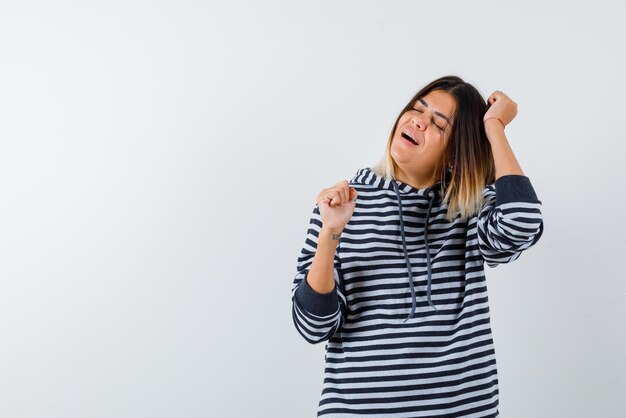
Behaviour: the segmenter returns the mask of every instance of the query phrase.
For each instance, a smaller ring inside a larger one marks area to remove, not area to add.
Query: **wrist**
[[[343,229],[331,227],[328,227],[322,226],[321,231],[320,229],[320,234],[334,242],[338,242],[342,233]]]
[[[486,129],[499,129],[503,130],[505,129],[505,125],[501,119],[497,117],[491,117],[484,119],[485,130]]]
[[[490,141],[495,138],[501,138],[505,137],[505,131],[503,125],[498,120],[490,119],[484,122],[485,132],[488,140]]]

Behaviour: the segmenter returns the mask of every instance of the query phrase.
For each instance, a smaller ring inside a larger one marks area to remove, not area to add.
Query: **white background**
[[[505,130],[511,146],[543,205],[545,235],[513,264],[486,269],[500,384],[500,412],[504,418],[549,417],[626,417],[626,287],[622,265],[626,252],[624,205],[625,77],[624,48],[626,7],[622,1],[571,2],[425,1],[81,1],[0,1],[0,417],[16,417],[314,417],[323,379],[324,346],[307,344],[292,323],[290,290],[317,192],[379,161],[397,113],[425,83],[451,73],[475,85],[484,97],[500,89],[518,103],[518,115]]]

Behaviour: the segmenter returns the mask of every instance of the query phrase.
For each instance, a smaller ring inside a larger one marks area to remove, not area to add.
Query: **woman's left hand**
[[[497,89],[495,92],[490,95],[487,101],[489,106],[488,109],[483,118],[483,122],[492,117],[499,118],[505,126],[509,124],[517,114],[517,103],[511,99],[505,94]]]

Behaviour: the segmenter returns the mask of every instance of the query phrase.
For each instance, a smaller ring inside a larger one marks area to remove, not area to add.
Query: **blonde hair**
[[[456,76],[444,76],[433,81],[417,92],[397,117],[389,136],[384,154],[380,161],[371,168],[374,173],[387,179],[395,179],[398,166],[391,155],[391,145],[401,116],[412,107],[416,101],[434,90],[442,90],[452,95],[456,101],[456,110],[452,116],[451,131],[448,143],[429,183],[433,184],[442,179],[441,192],[442,199],[448,206],[446,218],[452,222],[459,214],[462,220],[466,220],[478,213],[484,204],[483,191],[485,185],[495,182],[495,166],[490,144],[487,138],[482,119],[488,107],[486,102],[475,87]]]

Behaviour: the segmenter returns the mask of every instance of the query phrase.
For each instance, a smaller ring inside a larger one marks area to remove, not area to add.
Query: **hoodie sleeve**
[[[297,263],[297,272],[293,281],[291,293],[293,322],[297,330],[307,342],[314,344],[328,340],[343,325],[346,306],[346,299],[341,289],[343,281],[340,260],[336,251],[334,259],[334,270],[335,288],[329,293],[320,293],[311,288],[306,279],[316,251],[319,232],[322,225],[319,208],[316,204],[311,218],[304,245],[299,255]]]
[[[481,255],[489,267],[493,268],[501,264],[512,262],[520,256],[522,251],[526,250],[537,242],[543,233],[543,222],[541,210],[541,202],[538,198],[529,178],[523,175],[512,174],[499,177],[494,184],[486,187],[485,203],[478,216],[477,225],[478,244]]]

